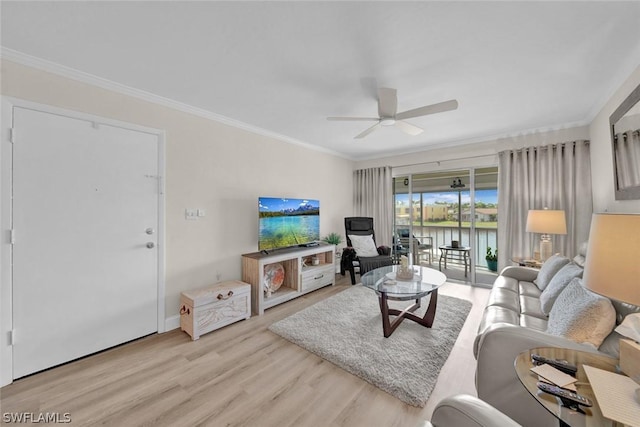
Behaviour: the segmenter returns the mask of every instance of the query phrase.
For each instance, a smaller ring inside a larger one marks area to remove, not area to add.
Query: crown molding
[[[519,138],[525,136],[555,132],[587,126],[591,123],[587,120],[582,120],[569,123],[558,124],[554,125],[504,133],[500,134],[488,135],[464,139],[455,139],[426,145],[392,153],[382,153],[374,156],[358,158],[357,161],[367,161],[391,158],[400,156],[451,148],[476,144],[481,143],[492,143],[497,144],[504,140]]]
[[[196,107],[122,84],[41,58],[36,57],[2,46],[0,50],[0,59],[7,60],[26,66],[61,76],[66,78],[95,86],[124,95],[200,117],[253,133],[312,150],[348,159],[353,160],[341,153],[301,141],[297,139],[218,114]]]

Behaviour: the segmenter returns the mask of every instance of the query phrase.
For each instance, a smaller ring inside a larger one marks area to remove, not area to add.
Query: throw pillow
[[[379,255],[373,239],[372,235],[348,235],[349,238],[356,253],[358,257],[374,257]]]
[[[555,254],[546,260],[543,264],[534,282],[540,290],[544,290],[547,286],[553,277],[562,267],[570,262],[568,258]]]
[[[575,277],[559,295],[550,312],[546,332],[553,335],[562,336],[578,343],[590,344],[598,348],[614,328],[616,314],[612,304],[609,300],[586,289],[581,284],[581,279]]]
[[[544,314],[548,315],[556,299],[569,283],[573,279],[577,277],[582,277],[583,269],[574,263],[570,263],[565,265],[552,277],[547,286],[540,295],[540,303],[541,309]]]
[[[620,340],[625,338],[620,334],[614,330],[605,338],[603,342],[598,349],[600,351],[609,355],[614,358],[619,359],[619,344]]]

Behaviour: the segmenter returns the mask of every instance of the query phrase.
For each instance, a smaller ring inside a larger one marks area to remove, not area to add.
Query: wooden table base
[[[423,317],[418,316],[412,313],[421,306],[420,302],[420,298],[415,299],[415,303],[403,310],[390,309],[388,305],[388,297],[386,292],[380,292],[379,297],[379,303],[382,315],[383,333],[385,338],[389,337],[403,320],[406,318],[430,329],[435,317],[437,302],[437,289],[432,291],[428,308]],[[389,315],[397,316],[392,322]]]

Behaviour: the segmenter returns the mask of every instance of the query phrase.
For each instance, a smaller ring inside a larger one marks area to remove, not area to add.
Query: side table
[[[457,256],[457,261],[463,261],[464,265],[464,271],[465,277],[467,277],[468,265],[469,253],[471,248],[467,246],[454,247],[447,245],[438,246],[441,253],[439,261],[439,270],[442,270],[442,262],[444,259],[444,263],[445,271],[447,268],[447,257],[450,255],[453,261],[454,252]]]
[[[510,260],[520,266],[529,267],[539,269],[541,268],[543,263],[541,261],[529,258],[521,257],[511,257]]]
[[[521,383],[534,398],[558,419],[561,427],[567,426],[598,427],[616,426],[615,422],[603,417],[583,366],[586,365],[612,372],[616,371],[617,360],[600,354],[561,348],[543,347],[528,350],[519,354],[514,363],[517,375]],[[588,397],[593,403],[593,407],[582,407],[578,410],[571,409],[563,406],[558,397],[541,391],[537,388],[538,376],[529,370],[534,366],[531,360],[531,354],[536,354],[549,358],[565,360],[578,367],[576,388],[578,394]]]

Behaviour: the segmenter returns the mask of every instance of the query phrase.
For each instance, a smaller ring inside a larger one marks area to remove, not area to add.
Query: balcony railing
[[[436,259],[439,255],[438,247],[444,245],[450,245],[453,240],[459,241],[460,246],[470,246],[470,227],[464,227],[460,228],[451,226],[443,226],[433,225],[425,226],[413,225],[413,235],[418,239],[420,243],[424,243],[422,237],[431,237],[433,241],[434,251],[434,255]],[[487,247],[491,247],[494,251],[497,247],[497,228],[489,228],[475,227],[475,246],[472,250],[472,254],[475,258],[475,266],[487,268],[487,264],[485,258]],[[396,225],[396,230],[407,229],[409,225]]]

